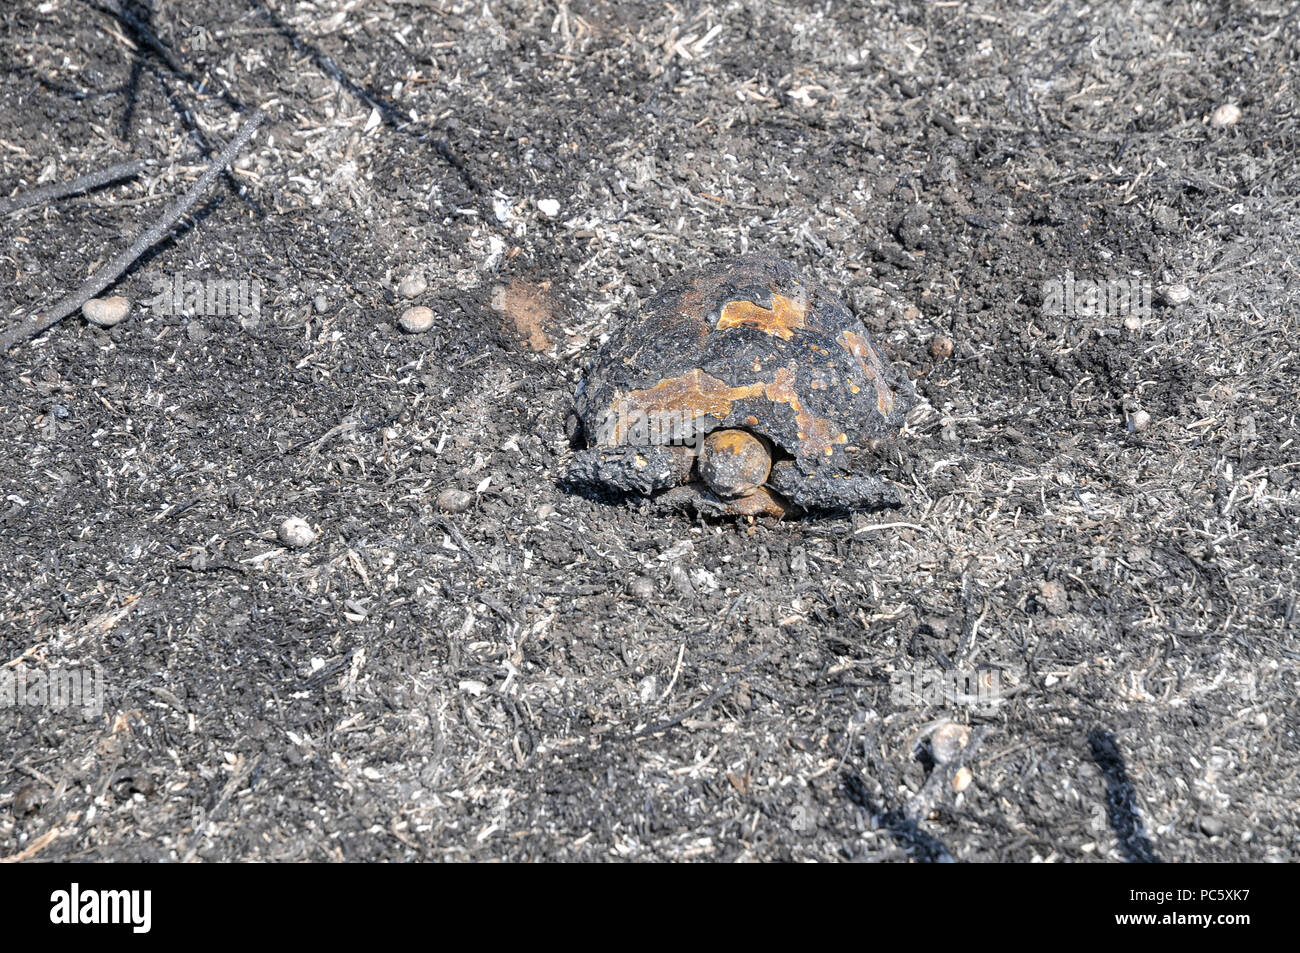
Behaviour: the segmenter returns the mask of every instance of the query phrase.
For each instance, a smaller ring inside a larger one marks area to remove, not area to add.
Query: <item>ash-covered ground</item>
[[[134,307],[112,331],[74,317],[0,358],[0,689],[58,671],[99,673],[103,711],[0,705],[0,857],[45,860],[1296,860],[1297,849],[1297,581],[1300,445],[1297,441],[1298,9],[1293,3],[688,3],[203,0],[166,4],[19,0],[0,9],[0,181],[6,196],[135,157],[156,160],[140,177],[0,218],[5,327],[54,304],[157,219],[259,104],[270,120],[192,215],[113,286]],[[908,369],[924,402],[885,466],[906,495],[899,509],[786,521],[699,520],[567,490],[565,424],[582,370],[610,329],[680,271],[745,251],[781,254],[844,296],[890,360]],[[224,315],[189,292],[243,281],[259,307]],[[319,535],[300,550],[280,545],[276,527],[296,515]],[[397,319],[412,304],[433,310],[432,330],[408,335]],[[970,677],[988,690],[975,702],[943,691]],[[465,491],[458,513],[438,508],[445,490]]]

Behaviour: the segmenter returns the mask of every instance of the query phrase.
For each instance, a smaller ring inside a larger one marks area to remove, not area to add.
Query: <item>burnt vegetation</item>
[[[1287,3],[1058,4],[470,2],[30,0],[0,6],[0,183],[7,198],[57,186],[0,213],[5,335],[25,326],[105,269],[122,265],[103,291],[133,301],[127,321],[101,329],[73,314],[0,355],[0,674],[93,666],[103,673],[103,712],[0,705],[0,857],[53,859],[406,859],[1295,860],[1296,848],[1297,553],[1300,459],[1296,438],[1297,6]],[[677,274],[748,251],[781,255],[844,297],[890,364],[908,368],[923,406],[890,457],[902,507],[789,521],[692,519],[566,487],[573,391],[601,340]],[[260,281],[260,309],[234,316],[147,306],[157,281]],[[1067,273],[1078,280],[1150,282],[1149,309],[1044,307]],[[999,672],[996,704],[898,696],[899,674]],[[259,106],[267,119],[197,200],[127,263],[119,258],[197,184]],[[971,743],[940,764],[929,741],[945,720],[970,728]],[[407,334],[397,320],[409,305],[433,310],[431,329]],[[296,549],[276,534],[291,516],[312,531]]]

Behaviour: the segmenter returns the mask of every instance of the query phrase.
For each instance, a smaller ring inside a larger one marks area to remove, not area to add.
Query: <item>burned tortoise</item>
[[[663,291],[637,316],[619,326],[594,359],[576,394],[573,424],[582,446],[567,471],[573,484],[647,494],[663,493],[660,501],[719,513],[783,515],[789,504],[805,509],[848,509],[898,502],[897,487],[875,474],[854,471],[852,454],[876,448],[898,432],[916,397],[906,375],[890,370],[873,347],[861,322],[833,295],[777,257],[748,256],[702,270]]]

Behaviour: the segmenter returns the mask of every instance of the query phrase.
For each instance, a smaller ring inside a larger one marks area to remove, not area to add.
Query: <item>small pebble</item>
[[[186,335],[188,340],[192,343],[199,344],[203,342],[208,338],[209,334],[208,330],[202,321],[192,320],[186,325]]]
[[[962,752],[969,742],[970,732],[966,726],[953,722],[946,722],[931,735],[930,742],[932,756],[937,764],[951,764],[958,760]]]
[[[1241,119],[1242,111],[1236,104],[1226,103],[1215,109],[1211,116],[1211,124],[1218,128],[1227,128],[1237,123]]]
[[[1043,581],[1039,587],[1038,604],[1050,614],[1059,616],[1064,614],[1068,609],[1068,598],[1065,588],[1061,583],[1054,581]]]
[[[83,314],[88,321],[100,327],[112,327],[119,323],[127,317],[130,307],[130,303],[127,298],[120,296],[114,296],[105,298],[88,300],[83,306]]]
[[[952,356],[954,349],[954,344],[952,340],[945,336],[940,335],[933,338],[930,344],[930,352],[932,356],[938,359],[946,359]]]
[[[1170,306],[1178,306],[1186,303],[1191,300],[1192,294],[1191,289],[1185,284],[1180,283],[1167,286],[1161,289],[1160,296],[1163,302]]]
[[[400,327],[408,333],[415,334],[427,332],[433,326],[434,314],[430,308],[423,306],[416,306],[403,311],[399,321]]]
[[[329,300],[325,295],[321,294],[314,297],[313,302],[313,308],[318,313],[324,313],[329,310],[330,304]]]
[[[973,781],[973,774],[967,766],[961,766],[955,774],[952,781],[952,785],[954,792],[959,793],[963,792]]]
[[[1124,317],[1123,323],[1125,328],[1130,331],[1135,331],[1140,330],[1142,323],[1141,318],[1134,314],[1130,314]]]
[[[537,201],[537,207],[540,212],[547,217],[553,219],[559,216],[560,210],[560,204],[558,200],[552,199],[542,199]]]
[[[1223,834],[1227,827],[1226,823],[1222,818],[1214,816],[1206,816],[1200,818],[1199,825],[1202,832],[1209,837],[1214,837]]]
[[[475,497],[467,491],[455,488],[446,488],[439,493],[436,502],[438,509],[447,513],[457,514],[467,511],[473,503]]]
[[[427,288],[427,282],[423,275],[417,274],[412,274],[402,279],[397,286],[398,293],[405,298],[414,298],[424,293]]]
[[[290,517],[280,524],[277,534],[280,540],[285,546],[296,549],[308,547],[316,540],[317,535],[304,519],[297,517]]]
[[[538,519],[544,521],[551,519],[556,515],[556,509],[550,504],[542,504],[536,508],[535,513]]]
[[[656,592],[656,587],[654,581],[644,576],[636,576],[628,584],[628,593],[640,601],[647,601],[653,598]]]
[[[1143,410],[1137,410],[1130,414],[1129,419],[1129,426],[1132,432],[1139,433],[1146,431],[1149,426],[1151,419],[1150,414]]]

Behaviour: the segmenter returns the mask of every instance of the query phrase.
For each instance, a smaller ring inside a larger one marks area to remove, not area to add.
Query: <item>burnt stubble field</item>
[[[183,223],[135,263],[110,291],[134,302],[127,321],[105,330],[75,314],[0,358],[0,673],[97,670],[103,711],[0,705],[0,857],[43,860],[630,860],[1289,861],[1297,859],[1298,516],[1298,8],[1292,3],[703,3],[18,0],[0,8],[0,183],[6,196],[134,158],[152,160],[135,178],[0,216],[5,329],[54,304],[164,212],[259,105],[268,121]],[[889,361],[911,374],[922,402],[882,467],[904,490],[901,508],[784,520],[702,519],[568,487],[572,394],[603,336],[675,275],[744,251],[781,255],[844,296]],[[1052,307],[1065,280],[1150,286],[1150,308]],[[219,315],[184,289],[243,280],[259,306]],[[978,704],[933,693],[968,672],[997,688]],[[317,536],[301,549],[281,545],[277,527],[301,517]],[[433,310],[427,333],[403,333],[397,319],[412,304]]]

